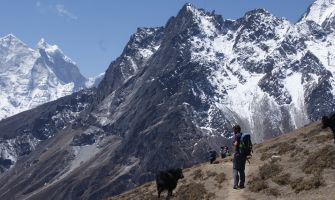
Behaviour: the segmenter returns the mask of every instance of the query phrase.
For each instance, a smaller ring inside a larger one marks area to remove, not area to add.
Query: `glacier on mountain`
[[[23,111],[28,110],[44,103],[55,100],[61,97],[68,95],[85,88],[97,86],[104,74],[94,78],[87,79],[80,73],[76,63],[64,54],[57,45],[50,45],[43,38],[38,42],[36,49],[32,49],[12,34],[7,35],[7,36],[0,38],[0,103],[0,120],[8,117]]]

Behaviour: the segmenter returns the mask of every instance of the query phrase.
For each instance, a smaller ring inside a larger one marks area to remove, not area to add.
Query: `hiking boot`
[[[244,189],[246,187],[244,185],[240,185],[239,187],[240,189]]]
[[[233,186],[233,189],[238,189],[238,186],[234,185],[236,186]]]

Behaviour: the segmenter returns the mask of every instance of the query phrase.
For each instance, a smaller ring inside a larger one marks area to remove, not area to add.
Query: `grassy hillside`
[[[184,170],[184,174],[185,178],[179,182],[172,199],[178,200],[235,199],[257,200],[280,199],[319,199],[325,200],[334,199],[335,195],[335,146],[333,142],[332,134],[329,129],[322,130],[319,123],[314,123],[289,133],[269,140],[255,146],[253,157],[250,164],[247,163],[246,170],[246,188],[242,190],[232,190],[232,168],[231,157],[220,161],[216,164],[203,163]],[[155,182],[150,182],[118,196],[109,198],[109,200],[132,200],[157,199]],[[166,191],[163,196],[161,199],[165,199]]]

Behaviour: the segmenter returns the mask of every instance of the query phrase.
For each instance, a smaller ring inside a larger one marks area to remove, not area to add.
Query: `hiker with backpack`
[[[245,166],[247,158],[247,157],[251,155],[252,147],[251,139],[250,134],[246,134],[241,132],[241,128],[238,124],[233,127],[234,135],[235,135],[233,143],[233,147],[235,151],[233,158],[233,170],[234,184],[233,189],[238,189],[238,188],[242,189],[246,186],[244,186],[245,182]]]

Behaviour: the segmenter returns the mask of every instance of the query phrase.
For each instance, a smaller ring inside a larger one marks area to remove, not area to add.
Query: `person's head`
[[[233,128],[234,133],[236,134],[241,132],[241,127],[238,125],[234,125]]]

